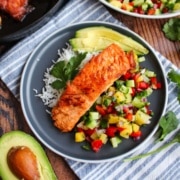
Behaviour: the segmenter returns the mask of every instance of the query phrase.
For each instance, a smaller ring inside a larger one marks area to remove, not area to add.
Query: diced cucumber
[[[116,136],[114,138],[113,136],[110,140],[113,147],[114,148],[118,147],[118,145],[123,141],[119,138],[121,137]]]
[[[123,93],[125,94],[129,93],[129,87],[125,86],[126,85],[122,85],[119,90]]]
[[[129,94],[125,94],[125,99],[126,97],[125,103],[131,103],[132,101],[132,95],[128,93]]]
[[[89,117],[85,120],[85,124],[88,128],[93,129],[97,126],[98,122],[97,123],[97,119],[99,119],[99,113],[97,112],[89,112]]]
[[[127,80],[126,82],[126,86],[129,87],[135,87],[135,81],[133,80]]]
[[[155,15],[157,15],[162,14],[161,9],[156,9],[155,11]]]
[[[89,118],[90,116],[91,120],[95,120],[99,119],[99,113],[97,112],[89,112]]]
[[[132,105],[135,107],[140,108],[144,107],[146,104],[146,102],[142,101],[142,98],[140,97],[134,97],[133,102],[132,100]]]
[[[143,56],[142,56],[138,58],[138,62],[142,62],[145,61],[145,57]]]
[[[145,75],[149,77],[155,77],[156,76],[154,72],[146,69],[145,71]]]
[[[147,3],[143,3],[142,6],[142,10],[147,11],[148,7],[149,7]]]
[[[135,0],[133,1],[134,5],[135,6],[139,6],[143,4],[144,2],[144,0]]]

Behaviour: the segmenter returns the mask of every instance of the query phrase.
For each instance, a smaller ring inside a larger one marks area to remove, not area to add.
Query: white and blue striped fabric
[[[96,0],[70,0],[49,22],[36,32],[21,41],[0,58],[0,76],[18,100],[19,98],[19,92],[20,80],[23,68],[30,54],[43,39],[55,31],[66,26],[74,23],[94,20],[99,21],[110,22],[119,25],[123,25],[119,21],[112,17],[112,16],[100,2]],[[180,148],[179,144],[174,144],[165,150],[153,156],[130,162],[124,162],[121,159],[116,161],[104,163],[93,164],[78,162],[69,159],[65,159],[80,179],[87,180],[135,180],[180,180]],[[176,97],[177,90],[173,83],[168,82],[168,86],[169,96],[168,100],[167,111],[171,110],[176,113],[178,119],[180,120],[180,106]],[[145,147],[132,154],[132,156],[151,151],[161,146],[168,141],[174,136],[175,131],[166,137],[166,141],[154,144],[154,138],[152,138]],[[165,72],[167,72],[172,68],[179,70],[173,64],[160,54],[156,52],[159,59],[162,63]]]

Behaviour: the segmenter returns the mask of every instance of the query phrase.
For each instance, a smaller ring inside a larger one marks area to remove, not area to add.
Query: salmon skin
[[[52,113],[51,113],[53,121],[55,126],[63,132],[67,132],[71,131],[79,120],[89,109],[94,103],[101,94],[106,90],[119,78],[129,70],[136,64],[128,59],[125,53],[118,45],[113,44],[104,49],[99,55],[95,56],[84,66],[73,80],[67,84],[66,88],[62,94],[56,106],[52,108]]]
[[[10,15],[10,16],[16,20],[21,21],[22,21],[27,14],[27,13],[31,12],[34,8],[32,6],[28,5],[28,0],[0,0],[0,10],[4,11],[5,12]]]

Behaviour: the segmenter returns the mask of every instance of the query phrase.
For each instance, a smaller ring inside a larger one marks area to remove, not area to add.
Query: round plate
[[[3,14],[2,17],[3,17],[2,22],[2,27],[0,30],[0,43],[3,43],[18,40],[27,36],[38,29],[47,22],[48,22],[54,13],[66,2],[68,1],[64,0],[46,0],[48,1],[40,0],[31,0],[29,4],[33,6],[35,8],[32,12],[28,14],[22,22],[18,22],[13,19],[13,18]]]
[[[43,144],[56,153],[67,158],[79,161],[86,162],[97,162],[108,161],[117,159],[134,151],[146,142],[154,134],[158,127],[159,120],[163,113],[164,113],[167,101],[167,85],[165,76],[161,65],[159,61],[151,47],[143,39],[133,32],[122,27],[107,23],[99,22],[84,22],[86,23],[75,24],[59,30],[50,36],[41,43],[39,45],[34,51],[29,58],[27,63],[25,66],[22,76],[20,91],[20,97],[23,111],[26,119],[30,127],[37,137]],[[43,103],[40,98],[36,97],[34,90],[35,89],[40,93],[44,85],[43,79],[46,69],[52,65],[52,60],[57,60],[58,56],[58,50],[62,50],[62,48],[67,48],[67,43],[70,38],[74,37],[76,31],[82,28],[94,26],[103,26],[111,28],[124,34],[134,39],[139,42],[144,46],[150,51],[148,55],[146,55],[146,61],[142,63],[142,66],[154,71],[157,75],[158,79],[162,84],[162,89],[156,91],[151,95],[150,100],[151,104],[151,108],[154,112],[151,124],[150,124],[142,129],[143,133],[142,139],[138,141],[128,140],[124,140],[118,148],[114,148],[109,144],[105,145],[98,153],[93,152],[82,149],[80,144],[74,142],[74,132],[67,133],[63,133],[58,130],[53,124],[50,114],[46,112],[47,108]]]
[[[136,17],[140,18],[153,19],[159,19],[170,18],[180,15],[180,10],[175,12],[162,14],[158,15],[147,15],[135,13],[124,10],[119,8],[112,5],[108,2],[105,0],[99,0],[101,3],[112,9],[116,11],[127,15]]]

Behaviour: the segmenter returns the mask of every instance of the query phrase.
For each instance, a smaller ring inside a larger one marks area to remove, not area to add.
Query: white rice
[[[57,80],[57,78],[56,78],[50,74],[51,69],[53,68],[54,64],[60,61],[69,61],[74,55],[75,57],[75,52],[74,52],[69,44],[67,44],[67,48],[61,50],[63,51],[61,53],[59,49],[58,52],[58,56],[60,57],[56,60],[58,61],[53,61],[53,65],[51,67],[47,68],[46,72],[44,74],[44,78],[43,80],[45,84],[43,88],[42,89],[41,93],[38,94],[37,90],[35,88],[34,90],[36,94],[37,97],[40,97],[44,104],[50,108],[54,107],[57,103],[58,100],[62,93],[64,89],[60,89],[60,90],[53,89],[51,85],[53,81]],[[80,70],[84,65],[86,63],[91,59],[93,55],[98,54],[96,53],[88,53],[85,58],[82,62],[79,67]]]

